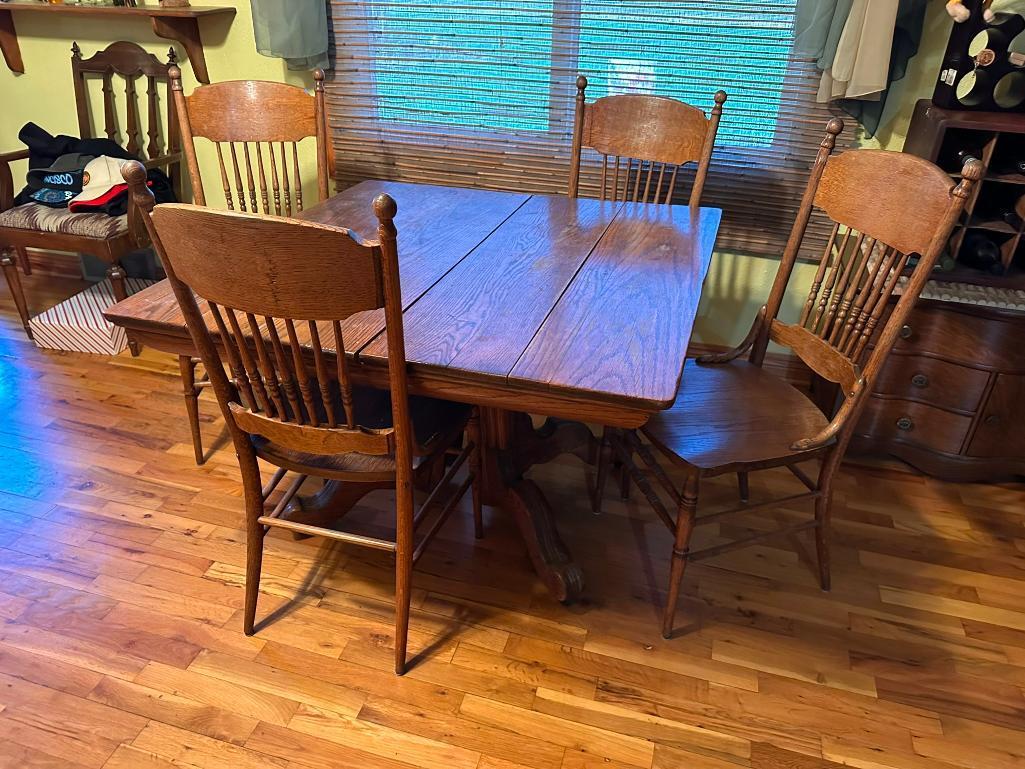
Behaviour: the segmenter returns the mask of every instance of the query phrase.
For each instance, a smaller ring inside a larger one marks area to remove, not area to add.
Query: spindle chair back
[[[233,440],[242,471],[247,510],[247,568],[244,631],[253,634],[265,531],[272,526],[396,553],[396,673],[404,673],[412,567],[471,485],[477,534],[481,534],[479,431],[477,413],[468,406],[420,398],[412,409],[407,383],[394,199],[382,194],[372,203],[379,222],[378,241],[362,241],[345,229],[282,217],[221,211],[188,204],[154,205],[141,165],[129,162],[123,169],[208,374]],[[285,509],[308,475],[347,482],[394,486],[396,498],[395,541],[289,520]],[[390,396],[354,384],[347,361],[343,322],[352,315],[374,310],[384,310]],[[265,502],[289,470],[298,474],[271,512],[265,512]],[[445,453],[466,431],[469,440],[446,471]],[[257,458],[279,467],[269,484],[263,487]],[[414,481],[430,491],[419,510],[414,511]],[[454,476],[468,459],[471,471],[461,485],[452,484]],[[414,531],[433,516],[425,535],[414,546]]]
[[[679,173],[682,166],[695,161],[697,166],[689,198],[690,206],[699,206],[727,93],[719,90],[714,97],[715,105],[708,117],[698,108],[672,98],[639,94],[606,95],[587,105],[585,97],[588,80],[582,75],[577,78],[576,105],[569,184],[569,197],[578,197],[583,149],[590,148],[600,154],[600,181],[598,198],[604,200],[649,203],[671,203],[676,195]]]
[[[72,69],[79,133],[82,138],[92,138],[96,136],[89,94],[89,82],[97,77],[102,81],[103,134],[133,155],[152,161],[179,151],[180,139],[175,112],[170,106],[169,66],[175,66],[177,58],[173,48],[168,50],[168,63],[164,63],[134,42],[119,41],[85,59],[77,42],[72,45]],[[120,81],[124,85],[124,124],[120,124],[117,105]],[[165,130],[161,132],[160,103],[168,105]],[[140,118],[144,110],[146,115],[145,128]],[[140,89],[138,81],[145,79],[144,89]],[[139,104],[144,97],[144,108]]]
[[[195,203],[207,206],[207,196],[197,158],[195,138],[211,141],[215,149],[221,184],[227,209],[287,217],[299,214],[310,201],[304,193],[299,146],[305,139],[314,138],[316,149],[317,192],[321,201],[328,197],[332,162],[332,153],[327,130],[323,70],[314,72],[315,87],[312,96],[301,87],[266,81],[229,81],[200,86],[187,96],[183,92],[180,69],[170,69],[172,94],[182,133],[185,154]]]
[[[750,362],[762,364],[769,340],[789,349],[823,379],[839,384],[845,398],[829,435],[811,437],[800,445],[805,448],[826,443],[844,429],[848,435],[854,426],[851,416],[879,372],[939,256],[946,247],[950,231],[961,215],[967,196],[982,170],[978,163],[966,163],[961,183],[953,187],[950,176],[931,162],[910,154],[879,150],[857,150],[831,156],[839,121],[835,122],[821,145],[792,231],[763,312],[756,320]],[[797,321],[789,324],[778,318],[812,210],[819,209],[833,224]],[[893,297],[900,296],[889,315]],[[885,323],[876,337],[880,321]]]

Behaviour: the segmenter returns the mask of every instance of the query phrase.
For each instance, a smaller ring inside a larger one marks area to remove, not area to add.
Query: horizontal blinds
[[[708,111],[719,88],[729,94],[702,203],[725,209],[719,249],[777,255],[783,248],[829,113],[814,100],[819,76],[812,63],[791,57],[796,0],[750,2],[579,0],[335,0],[331,3],[336,65],[328,85],[328,101],[340,183],[349,184],[368,178],[564,194],[568,178],[576,76],[584,73],[589,78],[588,101],[614,93],[651,93],[681,99]],[[600,175],[597,155],[585,155],[580,194],[596,194]],[[825,242],[829,227],[820,218],[810,224],[809,252]],[[685,202],[689,185],[679,185],[680,202]]]

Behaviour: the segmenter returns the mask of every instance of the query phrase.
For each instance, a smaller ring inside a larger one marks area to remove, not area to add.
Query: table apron
[[[498,381],[492,383],[455,376],[448,376],[438,370],[423,368],[413,364],[407,369],[410,393],[487,407],[625,428],[636,428],[642,426],[654,412],[652,409],[608,402],[554,391],[532,390],[517,387]],[[175,355],[197,356],[197,352],[190,338],[153,329],[128,328],[127,332],[130,339],[144,346]],[[389,385],[387,371],[383,366],[355,365],[350,368],[355,383],[386,389]]]

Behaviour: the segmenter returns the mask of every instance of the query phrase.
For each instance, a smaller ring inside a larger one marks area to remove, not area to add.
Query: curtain
[[[729,93],[702,204],[724,208],[719,249],[776,256],[782,251],[830,113],[814,100],[820,77],[814,61],[793,55],[797,0],[676,0],[488,0],[332,0],[335,73],[327,88],[339,180],[343,184],[371,178],[561,194],[567,189],[577,74],[588,76],[587,101],[613,93],[643,93],[674,97],[709,112],[719,88]],[[596,194],[601,174],[596,154],[585,153],[580,185],[583,196]],[[827,227],[821,219],[813,220],[807,243],[824,243]],[[678,202],[685,202],[690,184],[680,184]],[[849,131],[841,137],[841,148],[851,140]]]
[[[251,0],[254,29],[257,50],[265,56],[285,59],[290,70],[309,70],[328,67],[329,34],[325,0]]]

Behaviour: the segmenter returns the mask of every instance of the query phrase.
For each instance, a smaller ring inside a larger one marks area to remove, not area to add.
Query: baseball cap
[[[127,190],[127,186],[120,169],[120,164],[125,161],[106,156],[99,156],[89,161],[84,170],[81,191],[69,201],[69,209],[73,211],[88,208],[97,208],[103,206]]]
[[[68,153],[57,158],[49,168],[30,169],[26,177],[30,198],[46,205],[58,207],[64,206],[83,189],[83,180],[85,169],[95,156],[78,153]]]

